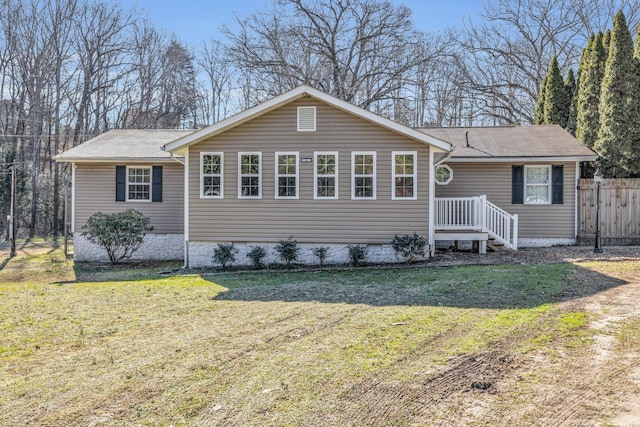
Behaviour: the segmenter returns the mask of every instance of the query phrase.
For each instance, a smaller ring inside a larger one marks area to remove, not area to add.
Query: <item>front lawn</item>
[[[23,252],[0,270],[0,425],[383,425],[535,425],[544,419],[553,424],[566,415],[559,410],[572,393],[583,393],[591,381],[610,379],[609,385],[574,404],[569,420],[603,422],[615,416],[616,390],[631,390],[620,374],[621,364],[605,363],[589,371],[600,331],[590,325],[599,318],[584,301],[629,285],[617,273],[639,275],[638,261],[614,263],[437,267],[364,269],[338,271],[274,272],[174,275],[159,274],[174,266],[108,268],[73,264],[57,250]],[[611,362],[638,350],[633,344],[639,330],[637,316],[612,328]],[[583,369],[584,381],[575,381],[575,369]],[[548,399],[559,405],[557,420]]]

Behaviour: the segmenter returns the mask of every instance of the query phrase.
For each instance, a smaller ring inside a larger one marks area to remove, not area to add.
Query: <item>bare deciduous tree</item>
[[[458,47],[454,63],[458,70],[460,79],[456,83],[476,100],[480,115],[479,121],[499,123],[532,123],[535,101],[542,80],[552,57],[556,56],[563,69],[576,65],[589,34],[608,25],[619,8],[626,8],[632,16],[636,16],[639,9],[638,2],[626,0],[559,0],[555,1],[539,0],[496,0],[486,4],[483,23],[468,23],[458,38]]]
[[[393,101],[417,66],[426,62],[433,55],[423,56],[425,37],[415,29],[411,19],[411,12],[406,6],[395,6],[390,3],[366,0],[328,0],[324,1],[280,0],[271,13],[254,14],[249,18],[238,22],[240,28],[238,32],[225,31],[230,41],[230,59],[240,68],[256,77],[255,81],[261,82],[257,90],[269,96],[279,94],[300,84],[308,84],[337,97],[365,108],[372,108],[373,104],[389,101]],[[379,104],[378,109],[388,108]]]
[[[219,121],[229,114],[229,101],[231,97],[231,85],[233,81],[233,71],[231,65],[227,59],[224,45],[219,41],[211,39],[208,43],[204,43],[197,61],[199,66],[206,76],[206,81],[205,86],[208,92],[206,96],[208,98],[207,107],[210,112],[206,115],[208,123],[214,123]]]

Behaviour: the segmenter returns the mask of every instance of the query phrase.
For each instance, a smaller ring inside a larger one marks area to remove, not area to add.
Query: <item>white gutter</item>
[[[460,157],[454,156],[448,159],[448,163],[493,163],[536,162],[561,162],[584,161],[593,161],[597,158],[594,156],[580,156],[564,157],[556,156],[542,157],[544,156],[536,157],[525,157],[521,156],[517,157]]]

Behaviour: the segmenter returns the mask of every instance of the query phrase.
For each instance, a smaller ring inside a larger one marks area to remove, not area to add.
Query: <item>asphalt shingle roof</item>
[[[596,154],[558,125],[542,125],[540,126],[479,127],[453,128],[422,128],[417,130],[448,142],[455,146],[451,155],[451,159],[466,159],[473,160],[497,158],[557,157],[592,157],[595,161]],[[466,146],[466,135],[468,131],[468,137],[469,147]]]
[[[569,158],[579,160],[595,160],[596,154],[559,126],[555,125],[539,126],[491,127],[442,128],[422,128],[417,130],[454,145],[451,159],[475,161],[480,160],[519,158]],[[57,156],[58,161],[168,161],[172,155],[162,149],[164,145],[192,133],[192,130],[132,130],[111,130],[92,139]],[[469,146],[465,146],[467,133]]]
[[[161,149],[165,144],[192,133],[194,130],[136,130],[128,129],[126,130],[110,130],[57,156],[56,159],[62,161],[120,161],[139,160],[157,161],[170,160],[171,154]]]

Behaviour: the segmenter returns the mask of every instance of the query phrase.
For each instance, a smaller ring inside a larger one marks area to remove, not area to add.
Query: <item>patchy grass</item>
[[[622,282],[573,264],[395,268],[299,272],[251,272],[181,275],[163,275],[176,264],[127,267],[74,265],[57,250],[24,252],[0,270],[0,424],[5,425],[330,425],[497,424],[490,414],[525,412],[526,419],[535,420],[538,407],[522,400],[543,379],[521,367],[534,353],[556,358],[587,353],[590,343],[589,314],[574,301]],[[470,411],[469,399],[481,401],[483,410]],[[620,333],[622,343],[637,330]],[[512,382],[520,371],[519,394]],[[554,368],[557,375],[569,375],[561,366]]]

